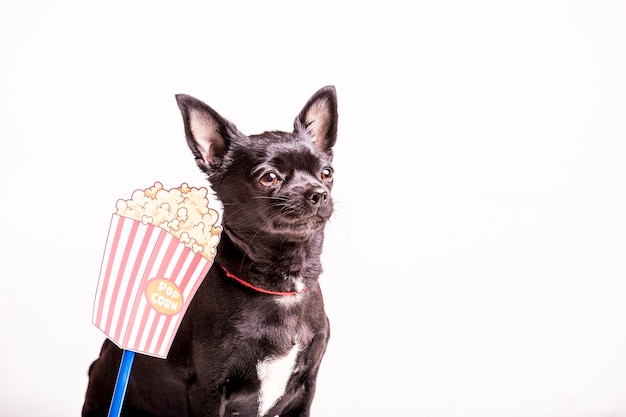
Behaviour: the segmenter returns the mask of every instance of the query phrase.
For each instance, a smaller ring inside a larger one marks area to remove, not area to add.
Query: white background
[[[322,368],[314,410],[315,416],[534,417],[613,417],[626,415],[626,5],[623,1],[382,1],[274,2],[155,2],[3,1],[0,5],[0,416],[72,416],[80,413],[90,362],[97,357],[103,336],[91,323],[91,309],[110,217],[116,200],[159,179],[169,188],[187,182],[198,187],[205,184],[186,146],[174,93],[187,93],[202,99],[248,134],[270,129],[290,130],[295,116],[317,88],[334,83],[339,95],[340,127],[335,156],[337,212],[327,230],[322,283],[333,327],[331,342]]]

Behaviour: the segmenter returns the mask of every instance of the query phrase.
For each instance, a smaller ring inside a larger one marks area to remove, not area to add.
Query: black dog
[[[334,86],[321,89],[311,97],[295,120],[293,133],[273,131],[247,137],[207,105],[190,96],[176,96],[183,117],[187,141],[199,166],[207,175],[212,188],[223,204],[223,231],[214,264],[191,302],[166,360],[138,354],[135,358],[122,410],[124,416],[308,416],[315,391],[317,373],[329,339],[329,326],[318,281],[322,268],[320,262],[325,225],[334,210],[330,192],[333,183],[332,150],[337,134],[337,102]],[[105,416],[108,412],[122,351],[107,339],[99,357],[91,366],[82,416]]]

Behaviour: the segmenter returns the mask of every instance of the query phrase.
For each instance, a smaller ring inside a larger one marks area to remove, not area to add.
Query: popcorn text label
[[[145,294],[149,302],[154,309],[163,314],[170,315],[177,314],[181,309],[183,305],[183,298],[179,289],[176,284],[166,279],[159,278],[149,281]]]

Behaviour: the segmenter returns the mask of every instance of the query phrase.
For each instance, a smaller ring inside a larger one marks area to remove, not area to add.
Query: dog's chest
[[[263,416],[273,407],[284,394],[288,381],[295,370],[297,357],[300,352],[300,346],[296,343],[285,355],[278,357],[268,357],[258,362],[256,367],[257,375],[260,383],[260,387],[258,397],[258,415]]]

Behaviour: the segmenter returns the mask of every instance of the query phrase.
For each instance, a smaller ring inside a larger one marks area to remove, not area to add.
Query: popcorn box
[[[162,227],[147,222],[141,213],[133,213],[144,221],[114,213],[112,217],[95,297],[92,322],[121,348],[161,358],[166,357],[185,313],[200,284],[212,265],[213,257],[201,252],[189,238],[179,238]],[[220,228],[213,228],[213,243],[217,244]],[[180,205],[185,204],[180,197]],[[209,211],[207,206],[203,211]]]

